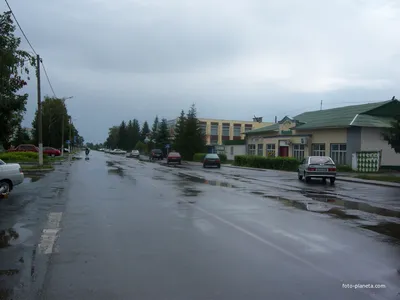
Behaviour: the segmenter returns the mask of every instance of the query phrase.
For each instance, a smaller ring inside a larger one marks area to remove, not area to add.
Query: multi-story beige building
[[[214,119],[199,118],[200,124],[206,136],[206,141],[207,145],[223,145],[223,142],[229,140],[241,140],[245,138],[244,133],[248,131],[271,125],[274,123],[272,122],[262,122],[262,118],[255,118],[251,121],[228,120]],[[171,136],[175,135],[174,134],[174,128],[177,122],[178,118],[168,121],[168,125],[170,129]]]

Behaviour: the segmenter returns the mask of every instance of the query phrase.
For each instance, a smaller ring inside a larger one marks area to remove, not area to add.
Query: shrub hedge
[[[5,153],[0,153],[0,159],[4,161],[5,162],[31,162],[38,161],[38,153],[34,152],[3,152]]]
[[[198,162],[202,162],[204,158],[207,153],[195,153],[193,157],[193,161]],[[220,159],[221,163],[226,163],[227,159],[227,158],[226,154],[218,154],[218,155]]]
[[[234,159],[234,165],[247,167],[258,168],[270,169],[290,171],[297,171],[298,167],[300,163],[296,158],[284,157],[266,157],[251,155],[237,155]]]

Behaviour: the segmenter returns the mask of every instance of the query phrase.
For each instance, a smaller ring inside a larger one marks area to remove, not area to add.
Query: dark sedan
[[[219,156],[216,154],[208,154],[204,157],[203,162],[203,168],[205,168],[209,166],[217,166],[215,167],[220,168],[221,165]]]

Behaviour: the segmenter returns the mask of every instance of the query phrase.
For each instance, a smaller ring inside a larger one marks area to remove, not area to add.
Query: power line
[[[16,17],[9,4],[7,0],[5,0],[6,3],[11,13],[14,18],[15,21],[19,28],[26,40],[33,52],[37,55],[36,51],[35,50],[27,37],[19,23]]]
[[[41,63],[42,66],[46,77],[52,92],[55,98],[57,98],[51,83],[48,75],[44,64],[42,60]]]
[[[5,0],[6,3],[14,19],[20,30],[27,42],[30,47],[35,55],[38,55],[26,35],[18,21],[14,13],[7,0]],[[43,62],[41,58],[40,60],[41,64],[42,64],[45,75],[48,82],[51,90],[55,98],[56,96],[53,87],[50,80]]]

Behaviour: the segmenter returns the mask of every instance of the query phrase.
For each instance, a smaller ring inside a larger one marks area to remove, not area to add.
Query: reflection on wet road
[[[400,258],[399,205],[393,190],[339,182],[334,187],[316,182],[308,185],[281,173],[246,171],[225,168],[205,170],[192,166],[171,167],[103,153],[93,152],[89,161],[79,160],[73,163],[68,171],[68,179],[50,184],[49,178],[45,177],[36,182],[26,181],[26,187],[44,184],[59,191],[56,205],[52,205],[40,221],[30,217],[39,227],[28,226],[28,219],[10,222],[10,226],[18,235],[13,238],[5,231],[5,248],[0,249],[10,251],[35,243],[46,247],[35,247],[36,251],[23,256],[23,263],[17,261],[13,264],[4,264],[0,270],[0,278],[20,276],[17,270],[22,271],[20,265],[33,266],[35,280],[25,285],[27,293],[33,289],[39,299],[199,299],[397,299],[400,291],[400,276],[398,272]],[[380,284],[386,287],[378,289],[343,289],[342,284]],[[47,199],[45,194],[35,199],[38,216],[45,206],[41,199]],[[9,287],[0,290],[10,300]]]

